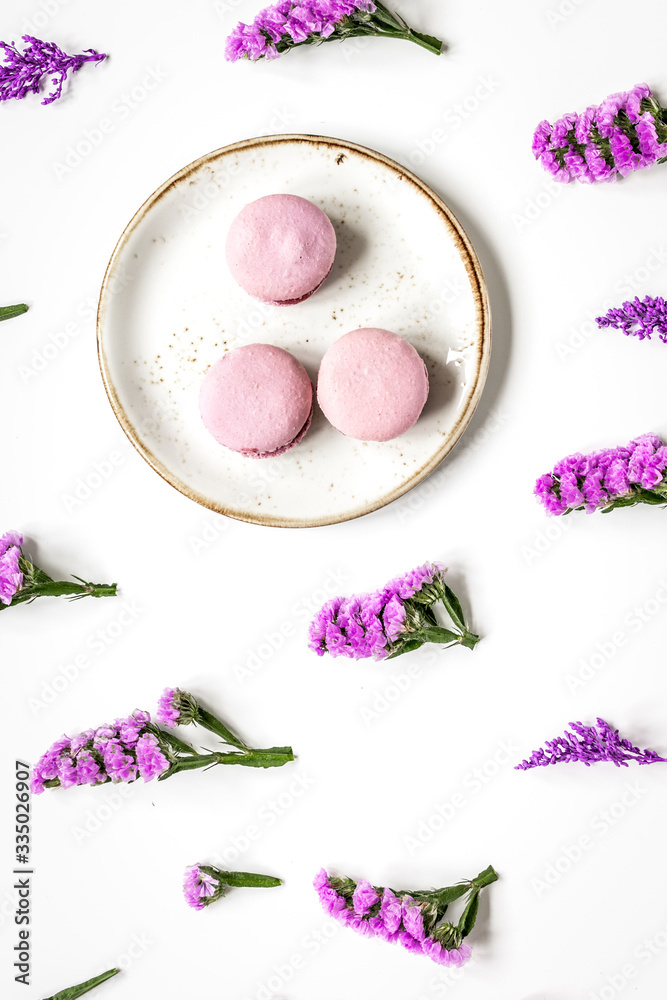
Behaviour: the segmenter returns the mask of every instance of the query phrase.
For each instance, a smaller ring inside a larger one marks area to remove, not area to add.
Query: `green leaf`
[[[235,763],[243,766],[263,768],[276,767],[282,766],[287,763],[294,760],[293,752],[291,747],[275,747],[264,750],[253,750],[249,753],[244,755],[215,755],[217,759],[222,756],[229,757],[233,756],[234,759],[219,761],[222,763]]]
[[[478,912],[479,904],[480,889],[477,888],[472,891],[468,902],[459,921],[458,928],[461,933],[462,937],[466,937],[472,930],[474,926]]]
[[[483,871],[476,876],[472,881],[473,885],[478,888],[483,888],[497,881],[499,877],[493,866],[490,865]]]
[[[114,968],[81,984],[62,990],[46,1000],[75,1000],[96,987],[119,973],[120,969]]]
[[[220,720],[204,709],[198,707],[195,718],[195,722],[217,735],[221,737],[224,742],[240,749],[248,749],[246,744],[227,728]]]
[[[461,630],[466,630],[466,623],[461,605],[457,597],[448,585],[443,580],[442,589],[442,593],[441,600],[453,621]]]
[[[423,646],[425,640],[421,639],[408,639],[397,644],[395,649],[385,660],[389,660],[393,659],[408,652],[413,651]]]
[[[10,306],[0,307],[0,321],[7,320],[18,316],[28,311],[28,306],[25,304],[19,304]]]
[[[460,634],[441,627],[426,627],[420,631],[420,635],[428,642],[442,644],[446,644],[460,641]]]
[[[467,893],[470,889],[470,882],[465,883],[445,888],[436,893],[437,903],[447,905],[457,900]]]

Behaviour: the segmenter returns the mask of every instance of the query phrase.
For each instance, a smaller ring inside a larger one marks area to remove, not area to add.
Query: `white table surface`
[[[617,995],[662,1000],[667,963],[664,851],[667,770],[570,766],[517,773],[511,766],[573,721],[604,716],[634,742],[667,752],[664,622],[667,599],[667,515],[650,507],[548,522],[531,493],[535,478],[568,452],[616,445],[646,431],[667,434],[667,347],[594,330],[591,317],[635,294],[664,294],[667,284],[667,167],[644,171],[615,186],[556,188],[531,158],[533,126],[645,80],[667,101],[664,6],[654,0],[541,0],[492,4],[416,0],[401,9],[415,27],[444,36],[451,48],[440,60],[407,43],[376,41],[298,50],[271,64],[225,64],[224,39],[238,19],[254,16],[258,0],[173,2],[10,0],[1,13],[2,38],[29,30],[72,51],[94,46],[112,58],[78,73],[66,98],[49,108],[32,98],[2,106],[1,300],[30,302],[30,313],[0,327],[3,462],[0,529],[19,528],[43,568],[121,584],[117,601],[42,601],[2,618],[5,740],[0,875],[0,976],[2,996],[41,998],[120,962],[126,970],[94,995],[109,1000],[194,997],[233,1000],[438,1000],[612,1000]],[[107,402],[96,362],[94,308],[104,268],[118,235],[143,199],[178,168],[211,149],[257,134],[315,132],[369,145],[413,168],[445,198],[472,238],[489,282],[495,336],[489,381],[474,420],[453,454],[429,482],[392,506],[353,523],[291,532],[226,521],[189,502],[155,475],[124,438]],[[30,989],[13,983],[13,757],[34,762],[52,740],[140,707],[152,709],[167,683],[190,689],[258,746],[291,742],[299,762],[280,770],[221,769],[127,790],[90,788],[50,793],[34,800],[33,973]],[[327,594],[369,589],[425,559],[443,559],[483,641],[475,651],[418,652],[388,665],[317,659],[305,646],[309,612]],[[446,884],[476,873],[492,862],[502,879],[486,892],[472,942],[475,959],[458,977],[404,951],[330,927],[309,883],[320,866],[395,887]],[[202,914],[187,909],[179,887],[185,865],[218,857],[233,867],[280,875],[286,884],[273,891],[240,890]]]

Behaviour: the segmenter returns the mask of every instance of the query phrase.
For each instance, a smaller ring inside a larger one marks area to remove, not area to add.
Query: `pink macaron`
[[[281,455],[300,442],[309,428],[313,410],[313,388],[306,371],[297,359],[283,349],[268,344],[251,344],[236,349],[225,355],[209,369],[201,386],[199,401],[202,420],[206,428],[220,444],[247,457],[266,458]]]
[[[260,198],[244,207],[231,224],[226,242],[226,257],[231,274],[240,286],[253,297],[273,305],[291,305],[305,300],[317,290],[331,271],[336,251],[336,235],[331,221],[321,209],[306,199],[294,195],[276,194]]]
[[[327,419],[344,435],[361,440],[384,442],[394,439],[409,430],[419,418],[428,397],[429,385],[426,366],[414,347],[397,334],[382,329],[368,328],[352,331],[339,338],[325,354],[320,367],[317,386],[318,402]]]

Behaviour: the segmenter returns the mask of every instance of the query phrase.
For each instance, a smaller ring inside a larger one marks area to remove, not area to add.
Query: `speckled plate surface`
[[[212,152],[184,168],[152,195],[130,222],[118,242],[104,278],[98,312],[98,348],[103,379],[114,412],[134,446],[165,480],[196,502],[224,514],[260,524],[289,527],[317,526],[355,518],[389,503],[417,485],[437,467],[464,432],[482,392],[490,355],[490,316],[484,277],[468,238],[444,203],[413,174],[377,152],[332,138],[288,135],[252,139]],[[364,443],[340,435],[316,408],[312,428],[300,445],[276,459],[255,460],[241,457],[219,446],[203,427],[198,412],[198,389],[209,366],[225,352],[250,342],[274,343],[296,354],[315,384],[319,363],[329,345],[342,334],[359,327],[384,327],[400,334],[413,344],[427,363],[431,389],[424,412],[412,431],[389,443]],[[332,273],[319,291],[306,302],[288,308],[256,303],[235,284],[226,267],[224,249],[229,224],[244,204],[270,193],[294,193],[314,201],[329,215],[337,232],[338,250]]]

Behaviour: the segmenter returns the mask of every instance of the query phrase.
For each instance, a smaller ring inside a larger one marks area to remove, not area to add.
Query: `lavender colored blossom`
[[[78,71],[87,62],[98,63],[107,58],[106,54],[99,53],[92,49],[86,49],[83,53],[72,56],[68,55],[53,42],[46,42],[29,35],[24,35],[21,40],[26,44],[22,51],[15,44],[0,42],[0,49],[4,54],[4,64],[0,64],[0,101],[25,98],[29,94],[39,94],[42,79],[50,76],[51,92],[41,101],[43,105],[51,104],[62,96],[64,84],[69,73]]]
[[[446,567],[440,563],[427,563],[393,579],[378,591],[349,598],[336,597],[326,603],[312,621],[309,630],[309,648],[320,656],[328,653],[335,657],[382,660],[416,648],[426,642],[441,642],[447,645],[458,643],[472,648],[479,639],[467,629],[459,602],[445,582]],[[452,620],[452,628],[439,626],[432,609],[437,602],[442,604]]]
[[[6,606],[10,605],[13,599],[23,584],[23,576],[19,564],[23,542],[23,536],[16,532],[10,531],[0,537],[0,603]]]
[[[517,765],[514,769],[523,770],[565,762],[580,762],[588,766],[597,762],[611,762],[618,766],[628,767],[631,760],[641,765],[667,761],[651,749],[642,750],[619,736],[619,731],[614,729],[602,719],[598,718],[596,727],[586,726],[580,722],[569,723],[572,733],[565,731],[563,736],[546,742],[545,747],[533,752],[530,758]]]
[[[160,741],[160,731],[152,727],[149,713],[137,711],[127,718],[117,719],[114,723],[90,730],[71,738],[64,736],[55,742],[41,757],[33,769],[31,789],[34,794],[40,794],[47,787],[69,787],[88,784],[96,785],[111,782],[133,782],[140,776],[147,782],[169,770],[172,755],[167,744]]]
[[[597,325],[601,328],[615,328],[623,331],[625,335],[637,337],[641,340],[650,339],[652,333],[656,331],[662,343],[667,343],[667,303],[664,298],[647,296],[642,300],[637,297],[631,301],[625,301],[620,308],[611,308],[605,315],[596,318]]]
[[[585,509],[589,513],[601,509],[605,511],[641,503],[660,505],[667,503],[667,485],[664,480],[667,467],[667,447],[657,435],[647,434],[630,441],[628,445],[599,451],[586,455],[575,453],[558,462],[551,472],[541,476],[537,481],[534,492],[549,515],[563,515],[575,510]]]
[[[183,885],[184,896],[189,906],[198,910],[203,910],[205,906],[217,899],[216,892],[220,887],[220,882],[202,870],[199,865],[193,865],[186,869]]]
[[[183,891],[187,904],[197,910],[201,910],[226,895],[228,888],[233,887],[266,888],[281,886],[282,882],[279,878],[253,873],[223,871],[213,866],[196,864],[186,869],[183,884]]]
[[[255,61],[261,59],[272,60],[296,46],[306,44],[320,44],[326,41],[341,40],[347,37],[372,36],[410,40],[438,55],[443,51],[443,44],[441,40],[411,29],[400,15],[391,12],[381,2],[372,0],[282,0],[259,12],[251,24],[239,23],[226,40],[225,56],[228,61],[234,62],[240,59]]]
[[[618,176],[624,177],[636,170],[667,160],[667,111],[661,107],[646,84],[639,84],[629,91],[610,95],[598,106],[589,107],[581,114],[572,113],[564,115],[553,124],[542,120],[535,130],[532,147],[534,156],[556,180],[567,183],[572,180],[588,183],[615,181]]]
[[[157,713],[157,720],[159,724],[172,728],[177,725],[188,725],[198,720],[199,707],[192,695],[177,688],[166,688],[159,701]]]
[[[356,882],[350,878],[330,876],[323,868],[316,876],[313,883],[321,903],[326,912],[340,923],[363,936],[379,938],[389,943],[397,943],[411,953],[423,955],[443,966],[461,967],[471,956],[471,948],[462,941],[474,927],[477,899],[482,889],[497,879],[495,871],[491,866],[474,879],[441,889],[410,893],[372,886],[365,878]],[[459,923],[455,925],[444,920],[445,913],[452,902],[467,895],[468,899]]]

